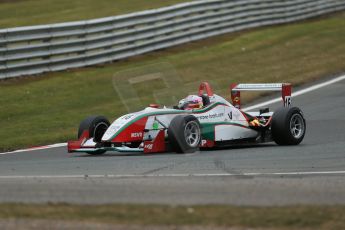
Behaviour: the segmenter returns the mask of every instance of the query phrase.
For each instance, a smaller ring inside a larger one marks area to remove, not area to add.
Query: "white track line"
[[[321,88],[335,83],[340,81],[345,80],[345,75],[338,77],[328,81],[314,85],[304,89],[292,93],[292,97],[294,97],[305,94],[307,93]],[[282,101],[282,98],[280,97],[268,101],[251,106],[244,109],[242,110],[247,111],[265,106]]]
[[[309,87],[292,93],[292,96],[295,97],[321,88],[335,83],[340,81],[345,80],[345,75],[338,77],[328,81],[318,84]],[[50,145],[37,147],[26,149],[16,150],[16,151],[0,153],[0,155],[4,155],[8,154],[26,152],[53,148],[67,146],[67,143],[57,143],[59,144],[54,144]],[[251,106],[244,109],[243,110],[243,111],[247,111],[265,106],[282,101],[281,97],[280,97],[268,101]]]
[[[60,147],[67,146],[67,143],[59,143],[55,144],[49,145],[44,146],[34,147],[26,149],[17,150],[9,152],[6,152],[0,153],[0,155],[3,155],[15,153],[27,152],[39,150],[54,148]]]
[[[20,176],[22,175],[14,176],[16,175],[10,176],[0,176],[0,179],[54,179],[83,178],[140,178],[144,178],[167,177],[227,177],[250,176],[293,176],[328,175],[344,175],[345,171],[313,171],[309,172],[279,172],[257,173],[252,173],[232,174],[226,173],[204,174],[151,174],[143,175],[137,174],[101,175],[38,175],[36,176],[32,175]]]

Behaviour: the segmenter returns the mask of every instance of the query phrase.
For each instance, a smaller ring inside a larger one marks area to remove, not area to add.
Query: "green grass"
[[[133,12],[161,7],[183,2],[187,2],[189,0],[163,0],[165,1],[157,0],[114,0],[66,0],[0,0],[0,28],[25,26],[73,21],[91,19],[111,16]]]
[[[228,87],[231,82],[291,82],[295,85],[308,82],[345,71],[345,13],[343,12],[326,18],[316,19],[294,24],[270,27],[233,34],[229,34],[173,48],[150,53],[145,55],[109,64],[75,70],[45,74],[40,77],[8,80],[0,82],[0,150],[9,150],[34,145],[39,145],[64,141],[75,138],[79,123],[85,117],[92,114],[101,114],[113,119],[127,111],[119,96],[117,89],[121,90],[122,98],[132,111],[138,107],[143,107],[156,98],[163,102],[178,101],[179,98],[196,89],[201,81],[206,79],[212,83],[216,93],[228,97]],[[126,79],[139,76],[149,79],[158,74],[166,77],[166,81],[159,79],[132,84],[133,92],[124,84]],[[137,106],[138,100],[133,97],[134,93],[141,98],[141,104]],[[164,84],[175,85],[171,88],[166,88]],[[176,96],[173,100],[169,98],[170,94]],[[155,91],[156,97],[151,93]]]
[[[57,204],[0,204],[0,219],[18,219],[33,220],[38,219],[68,221],[76,221],[84,223],[98,223],[119,225],[156,226],[213,226],[249,228],[272,229],[345,229],[345,206],[297,206],[275,207],[243,207],[219,205],[178,206],[154,205],[147,206],[143,205],[79,205]]]

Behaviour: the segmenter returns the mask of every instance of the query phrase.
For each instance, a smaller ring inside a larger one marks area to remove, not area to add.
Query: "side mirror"
[[[266,113],[270,112],[269,111],[269,108],[264,108],[259,110],[260,115]]]

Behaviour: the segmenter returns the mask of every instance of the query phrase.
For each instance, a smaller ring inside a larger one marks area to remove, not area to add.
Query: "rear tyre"
[[[168,133],[169,141],[174,151],[178,153],[191,153],[197,151],[199,147],[201,140],[201,133],[200,124],[197,118],[191,115],[181,115],[175,117],[171,122],[168,129]]]
[[[274,112],[272,119],[272,123],[271,127],[272,135],[273,140],[279,145],[299,145],[304,138],[306,130],[306,122],[303,115],[302,111],[298,107],[286,108],[284,107]]]
[[[78,132],[78,139],[80,138],[83,132],[87,130],[89,132],[90,138],[92,137],[94,142],[99,143],[101,142],[101,139],[105,132],[108,128],[110,126],[110,122],[103,116],[90,116],[82,121],[80,124]],[[99,155],[104,153],[107,151],[103,150],[101,150],[94,152],[90,152],[89,154],[95,155]]]

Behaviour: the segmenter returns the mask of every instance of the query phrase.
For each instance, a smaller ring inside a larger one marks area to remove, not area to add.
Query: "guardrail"
[[[262,26],[291,22],[345,9],[345,0],[340,0],[202,0],[162,8],[124,15],[84,21],[72,22],[37,26],[0,29],[0,79],[20,76],[87,66],[109,62],[184,43],[226,33]]]

